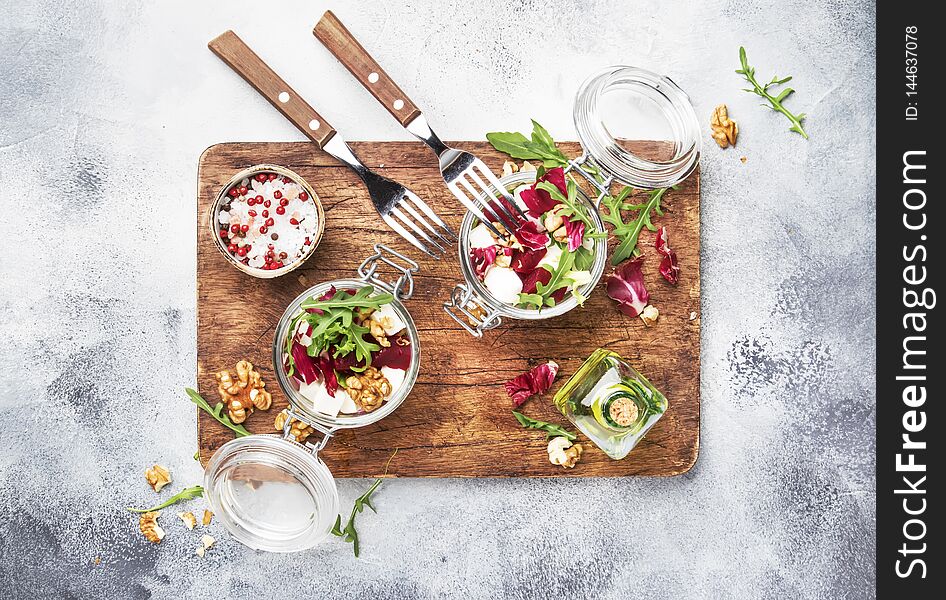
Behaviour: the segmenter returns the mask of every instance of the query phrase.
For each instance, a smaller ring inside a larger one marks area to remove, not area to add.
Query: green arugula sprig
[[[613,234],[620,240],[611,257],[611,265],[617,265],[638,253],[637,244],[640,233],[644,227],[651,231],[656,231],[657,227],[652,222],[651,212],[659,216],[663,216],[661,201],[664,195],[670,188],[662,188],[650,191],[648,201],[640,204],[632,204],[623,202],[633,189],[626,187],[617,196],[604,198],[603,202],[608,209],[608,214],[602,214],[602,219],[609,223],[613,226]],[[621,215],[621,210],[635,210],[639,212],[636,218],[629,222],[625,223]]]
[[[184,489],[156,506],[145,509],[140,509],[125,507],[128,511],[140,514],[159,510],[167,507],[182,501],[190,500],[196,498],[202,497],[204,490],[202,486],[193,486]]]
[[[587,206],[578,199],[578,187],[576,182],[569,177],[566,183],[567,195],[563,195],[559,189],[553,184],[547,181],[539,182],[535,188],[544,190],[550,194],[550,197],[561,205],[554,211],[560,216],[568,217],[571,221],[578,220],[584,224],[588,235],[593,235],[597,229],[589,215]]]
[[[748,64],[746,52],[744,47],[740,47],[739,54],[741,69],[734,71],[742,76],[754,87],[742,91],[754,93],[766,100],[768,104],[761,105],[782,114],[792,123],[790,130],[801,135],[807,140],[809,136],[803,129],[802,122],[807,116],[803,113],[795,115],[782,104],[795,90],[790,87],[786,87],[773,96],[769,91],[775,86],[780,86],[792,80],[792,76],[781,78],[775,76],[766,85],[760,85],[755,76],[755,69]]]
[[[242,424],[236,424],[223,412],[224,406],[222,402],[219,402],[213,407],[196,391],[190,388],[185,388],[186,393],[189,395],[191,401],[198,406],[198,408],[209,414],[226,427],[235,433],[236,437],[240,437],[252,435]]]
[[[295,362],[291,353],[294,335],[300,322],[307,321],[313,328],[311,336],[312,342],[307,349],[308,356],[317,356],[329,348],[334,348],[333,358],[340,358],[354,351],[358,363],[370,364],[372,352],[380,350],[380,346],[363,337],[369,332],[368,328],[356,323],[354,317],[354,311],[364,309],[377,309],[393,301],[393,295],[389,293],[375,293],[374,286],[365,286],[356,290],[354,294],[339,289],[332,298],[324,300],[311,298],[301,303],[300,308],[301,312],[292,319],[286,341],[286,352],[289,362],[289,375],[294,374]],[[322,313],[308,312],[309,309],[318,309]]]
[[[353,507],[348,521],[344,529],[341,528],[341,515],[338,515],[337,519],[331,531],[332,534],[338,537],[342,537],[345,542],[353,544],[353,549],[355,557],[359,557],[360,551],[360,543],[358,534],[355,528],[355,519],[356,515],[362,512],[366,506],[376,513],[378,512],[371,503],[371,496],[382,483],[382,478],[377,478],[364,494],[355,499]],[[387,474],[389,465],[398,452],[397,448],[386,463],[383,475]]]
[[[536,284],[536,293],[519,293],[517,304],[536,307],[540,309],[545,306],[553,307],[556,301],[551,297],[554,292],[573,283],[567,276],[573,269],[575,258],[575,253],[563,252],[558,264],[554,269],[548,265],[541,266],[550,272],[551,276],[548,284],[543,284],[540,280]]]
[[[511,157],[522,160],[537,160],[542,161],[542,165],[547,168],[561,167],[567,165],[568,159],[555,145],[554,141],[546,129],[532,119],[533,129],[530,139],[518,132],[491,132],[486,135],[489,142],[498,150],[507,154]]]
[[[545,431],[548,439],[556,437],[564,437],[571,441],[577,440],[577,435],[566,430],[559,425],[533,419],[522,414],[516,411],[512,411],[512,413],[520,424],[525,428],[541,430]]]

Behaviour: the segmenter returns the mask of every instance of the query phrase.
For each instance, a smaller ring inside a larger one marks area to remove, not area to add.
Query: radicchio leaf
[[[333,284],[323,295],[319,297],[318,301],[324,301],[332,299],[336,295],[337,291]],[[324,315],[324,311],[322,309],[314,308],[307,308],[306,311],[313,314]]]
[[[484,277],[489,266],[493,264],[498,253],[499,246],[493,246],[470,249],[472,265],[477,276],[481,279]]]
[[[524,249],[520,251],[516,251],[512,257],[510,267],[519,274],[526,274],[530,273],[536,269],[540,261],[544,258],[547,253],[547,248],[542,248],[537,250]]]
[[[297,342],[292,343],[291,353],[295,367],[295,371],[294,375],[298,376],[301,375],[302,379],[306,384],[310,384],[318,379],[318,367],[308,355],[306,348]]]
[[[672,284],[678,284],[680,269],[678,263],[676,252],[669,247],[669,242],[666,227],[660,227],[657,232],[655,247],[658,253],[663,256],[659,268],[661,274],[665,280]]]
[[[573,252],[582,246],[585,226],[583,222],[579,220],[571,220],[565,217],[564,222],[568,242],[566,251]]]
[[[551,360],[546,363],[537,366],[505,383],[504,385],[507,393],[511,398],[514,404],[518,409],[530,396],[541,394],[549,390],[557,374],[559,365]]]
[[[362,370],[367,366],[364,361],[359,361],[356,355],[356,352],[349,352],[349,353],[334,360],[335,369],[340,372],[344,372],[349,371],[355,368]]]
[[[394,338],[389,338],[391,345],[383,348],[372,357],[372,366],[377,368],[388,367],[407,371],[411,362],[411,349],[410,345],[404,345],[408,338],[404,335],[400,335]]]
[[[536,292],[537,282],[541,281],[543,285],[547,285],[551,279],[551,272],[542,267],[538,267],[531,272],[522,277],[523,285],[522,293],[531,294]]]
[[[509,220],[511,214],[515,221],[517,227],[526,221],[520,214],[518,207],[505,198],[501,199],[495,199],[489,202],[483,214],[492,222],[505,222]],[[503,212],[501,207],[504,207],[507,211]],[[500,216],[496,215],[498,211]]]
[[[334,362],[330,355],[326,352],[319,356],[317,360],[317,365],[323,377],[327,393],[334,398],[336,392],[338,388],[338,383],[336,375]]]
[[[520,197],[526,205],[528,209],[528,213],[535,218],[539,218],[545,213],[553,209],[557,204],[546,190],[537,189],[536,185],[541,182],[546,181],[553,184],[560,190],[563,195],[567,195],[567,189],[565,181],[564,171],[560,166],[547,171],[546,173],[537,179],[535,184],[520,193]]]
[[[515,235],[516,239],[526,248],[533,250],[544,249],[550,242],[550,238],[547,232],[539,232],[537,224],[532,221],[528,221],[516,230]]]
[[[645,288],[641,269],[643,261],[643,256],[623,263],[616,268],[613,274],[609,275],[606,286],[608,296],[619,303],[619,309],[625,314],[632,317],[637,317],[649,301],[649,294]]]

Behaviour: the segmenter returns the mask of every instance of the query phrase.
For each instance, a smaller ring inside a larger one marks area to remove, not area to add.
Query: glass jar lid
[[[585,153],[584,159],[589,158],[609,176],[636,188],[653,189],[673,186],[691,174],[698,164],[701,150],[701,136],[697,117],[686,93],[670,79],[647,70],[628,66],[610,66],[593,74],[579,87],[574,107],[574,122]]]
[[[311,548],[328,536],[338,514],[339,502],[336,484],[327,466],[307,447],[277,435],[253,435],[230,440],[214,454],[205,471],[204,486],[207,499],[217,518],[236,539],[251,548],[274,552],[293,552]]]

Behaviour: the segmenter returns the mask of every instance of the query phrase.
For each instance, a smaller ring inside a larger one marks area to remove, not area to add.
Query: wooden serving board
[[[700,416],[700,231],[699,172],[665,196],[666,216],[661,218],[681,264],[680,284],[673,287],[660,278],[653,234],[645,230],[641,237],[646,285],[661,316],[657,325],[648,329],[639,318],[624,317],[605,293],[605,277],[583,307],[546,321],[507,321],[478,340],[466,333],[441,309],[451,290],[461,279],[457,255],[437,261],[423,256],[383,224],[355,174],[309,142],[287,143],[228,143],[212,146],[200,157],[198,194],[197,345],[199,391],[214,405],[218,400],[213,373],[246,358],[256,365],[273,396],[273,408],[253,413],[244,425],[254,433],[273,433],[274,416],[287,404],[273,373],[271,353],[274,326],[291,299],[320,281],[353,277],[360,262],[379,241],[413,257],[421,264],[414,296],[406,303],[420,332],[421,372],[412,393],[394,413],[369,427],[338,432],[320,455],[336,477],[373,477],[381,475],[395,448],[399,449],[387,475],[406,477],[507,477],[667,476],[685,473],[698,457]],[[522,429],[511,414],[512,404],[502,384],[540,362],[553,359],[562,367],[551,393],[530,400],[519,410],[533,418],[570,425],[551,403],[552,395],[597,347],[610,348],[625,357],[668,397],[669,410],[628,458],[615,462],[581,436],[586,450],[576,468],[568,470],[548,463],[544,432]],[[299,269],[274,281],[249,277],[228,264],[215,247],[208,228],[209,209],[217,192],[237,171],[259,163],[281,164],[300,174],[316,189],[326,212],[326,233],[316,253]],[[352,147],[366,165],[410,187],[457,230],[465,210],[444,186],[433,155],[418,142],[353,142]],[[198,411],[198,444],[202,464],[233,435],[211,417]],[[481,141],[457,144],[479,155],[496,173],[506,158]],[[559,144],[571,157],[580,154],[578,143]]]

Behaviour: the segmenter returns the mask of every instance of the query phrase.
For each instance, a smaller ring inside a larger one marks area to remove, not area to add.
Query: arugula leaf
[[[301,303],[300,307],[304,310],[314,308],[325,310],[333,308],[378,308],[393,301],[393,296],[389,293],[379,293],[373,296],[374,291],[374,287],[369,285],[360,288],[356,290],[355,294],[350,294],[343,290],[337,291],[333,298],[325,300],[310,299]]]
[[[662,188],[650,191],[648,201],[640,205],[628,205],[624,204],[616,198],[604,198],[610,214],[603,218],[614,226],[613,234],[621,240],[613,253],[611,260],[611,265],[617,265],[634,255],[637,251],[637,244],[640,233],[645,226],[652,231],[657,231],[651,220],[651,211],[662,217],[661,199],[669,188]],[[625,207],[639,210],[638,216],[631,222],[625,224],[621,217],[620,210]]]
[[[562,194],[558,188],[553,184],[547,181],[539,182],[535,188],[544,190],[549,193],[551,198],[562,205],[555,210],[561,216],[566,216],[573,220],[578,220],[585,224],[588,233],[592,233],[597,228],[589,216],[587,207],[577,198],[578,188],[577,184],[570,176],[566,184],[567,192],[567,196]]]
[[[485,135],[494,148],[514,158],[525,160],[541,160],[544,167],[548,168],[561,166],[565,166],[568,162],[567,157],[555,146],[554,141],[546,129],[532,119],[533,127],[531,140],[521,133],[515,132],[492,132]]]
[[[200,497],[202,497],[204,490],[202,486],[193,486],[184,489],[162,503],[150,508],[144,509],[139,509],[126,507],[126,510],[135,513],[143,513],[156,511],[180,502]]]
[[[574,251],[574,264],[573,266],[574,270],[583,271],[589,271],[593,265],[595,257],[593,252],[583,246],[581,246]]]
[[[344,529],[341,528],[341,515],[338,516],[331,532],[334,536],[342,537],[345,542],[353,544],[353,549],[355,557],[359,557],[360,551],[360,541],[355,526],[355,517],[364,510],[365,506],[369,507],[373,512],[377,513],[377,511],[371,503],[371,496],[382,483],[382,478],[377,478],[364,494],[355,499],[353,507],[348,521]],[[396,448],[394,452],[388,460],[384,470],[383,476],[387,474],[390,463],[396,455],[399,449]]]
[[[518,295],[517,304],[524,305],[533,305],[540,308],[544,303],[544,299],[541,295],[532,293],[519,293]]]
[[[512,411],[512,413],[523,428],[542,430],[546,432],[548,440],[554,437],[564,437],[571,441],[577,440],[577,435],[566,430],[562,427],[558,425],[533,419],[522,414],[516,411]]]
[[[364,362],[370,365],[371,357],[371,353],[380,350],[380,345],[367,340],[362,336],[370,332],[369,328],[357,325],[352,325],[349,331],[350,332],[349,341],[353,343],[358,363]]]
[[[568,286],[570,281],[566,278],[566,274],[570,272],[574,263],[574,253],[567,252],[563,252],[558,264],[556,268],[551,271],[552,275],[547,285],[539,281],[536,286],[536,290],[545,300],[547,305],[551,306],[555,304],[548,304],[551,294],[560,289]],[[549,268],[546,264],[544,267]]]
[[[746,52],[744,47],[739,47],[739,54],[741,69],[734,71],[742,76],[752,85],[752,89],[744,89],[743,91],[754,93],[770,103],[761,105],[781,113],[792,123],[789,130],[801,134],[805,140],[810,138],[803,128],[802,121],[808,116],[803,113],[796,115],[783,106],[783,101],[795,92],[791,87],[784,88],[774,97],[769,91],[772,87],[782,85],[791,80],[792,76],[781,78],[775,76],[766,85],[760,85],[755,76],[755,69],[748,64]]]
[[[222,402],[218,402],[215,407],[211,407],[210,405],[197,391],[190,388],[185,388],[186,393],[189,395],[191,401],[195,404],[202,410],[214,417],[220,423],[235,433],[236,437],[240,437],[252,435],[242,424],[234,424],[227,414],[223,413],[224,406]]]

